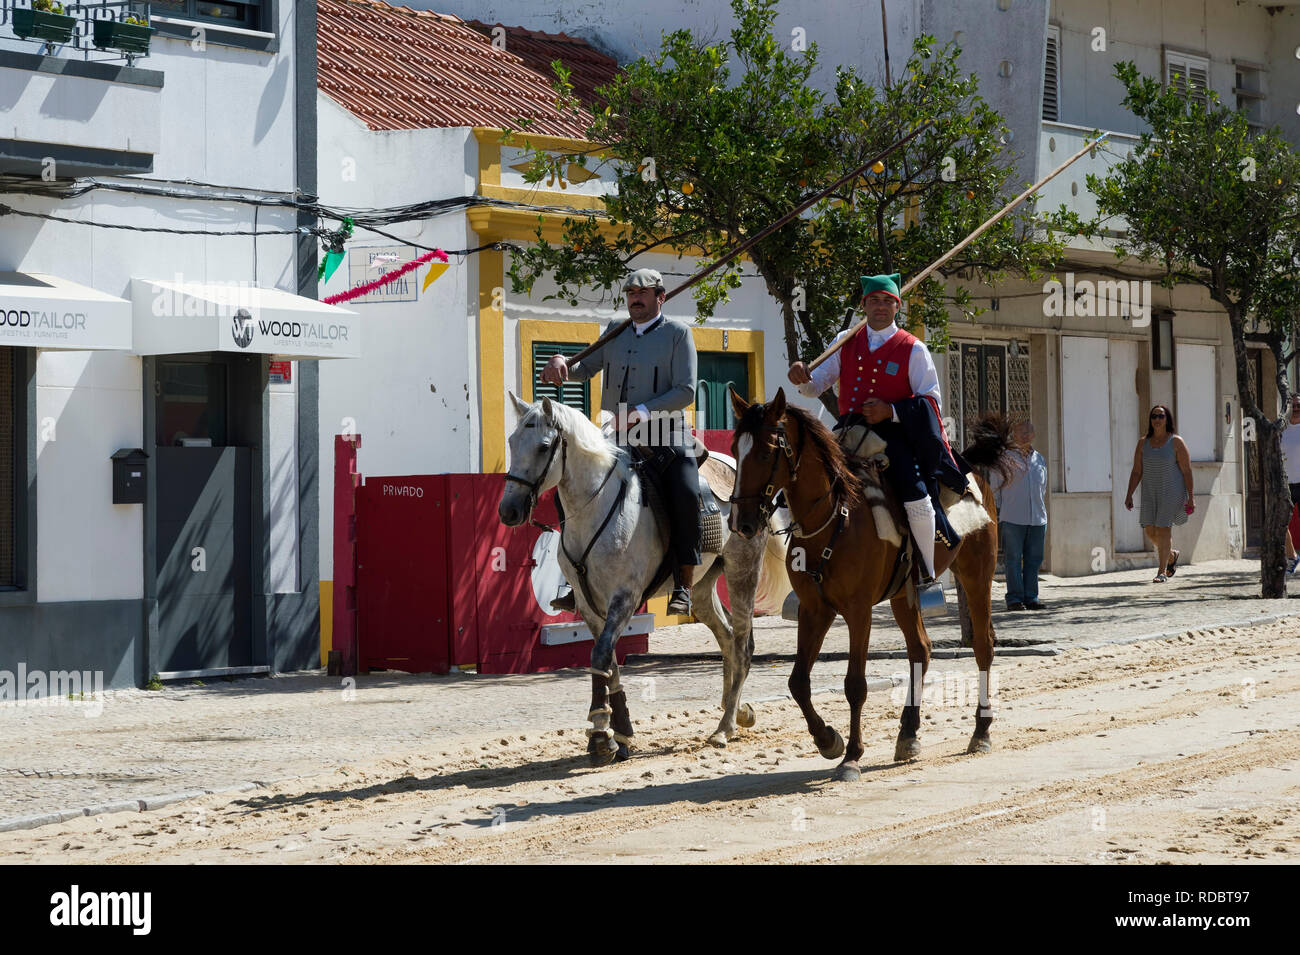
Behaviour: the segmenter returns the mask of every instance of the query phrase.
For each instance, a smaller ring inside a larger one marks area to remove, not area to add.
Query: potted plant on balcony
[[[33,0],[31,8],[13,8],[12,13],[14,34],[23,39],[38,39],[50,44],[63,44],[71,41],[76,25],[76,18],[65,14],[62,4],[53,0]]]
[[[132,15],[128,15],[122,20],[98,19],[93,22],[93,40],[95,47],[113,49],[130,54],[144,54],[148,52],[153,30],[145,19]]]

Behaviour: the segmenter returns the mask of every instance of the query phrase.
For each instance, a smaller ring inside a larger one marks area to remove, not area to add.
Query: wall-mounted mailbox
[[[113,471],[113,504],[144,504],[146,499],[147,479],[147,454],[141,449],[120,449],[111,456]]]

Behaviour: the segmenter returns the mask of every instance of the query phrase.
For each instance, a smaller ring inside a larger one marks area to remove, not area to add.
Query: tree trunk
[[[1289,494],[1280,451],[1280,419],[1276,421],[1266,416],[1250,393],[1248,366],[1248,351],[1245,338],[1244,317],[1240,304],[1223,294],[1212,292],[1212,297],[1226,308],[1232,334],[1238,396],[1243,418],[1254,418],[1261,467],[1262,493],[1261,596],[1265,598],[1285,598],[1285,539],[1286,523],[1281,516],[1290,514]]]
[[[1286,594],[1286,574],[1285,537],[1291,511],[1291,502],[1280,450],[1280,422],[1261,417],[1256,420],[1256,437],[1259,442],[1263,503],[1261,554],[1261,593],[1264,598],[1284,598]]]

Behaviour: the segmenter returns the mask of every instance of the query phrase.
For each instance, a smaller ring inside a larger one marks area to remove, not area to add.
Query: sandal
[[[1167,582],[1167,577],[1163,574],[1157,574],[1155,578],[1152,581],[1152,583],[1163,583]]]
[[[1165,569],[1164,574],[1169,577],[1173,577],[1176,571],[1175,566],[1181,551],[1176,550],[1172,550],[1170,559]]]

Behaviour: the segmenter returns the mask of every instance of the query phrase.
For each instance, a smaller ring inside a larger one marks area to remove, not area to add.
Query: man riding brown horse
[[[867,424],[884,442],[889,465],[884,473],[901,499],[925,569],[920,590],[922,604],[942,600],[940,585],[934,580],[936,539],[953,551],[961,541],[939,506],[939,482],[962,494],[967,490],[967,481],[948,444],[941,421],[939,383],[934,363],[926,344],[894,324],[901,304],[898,274],[861,276],[863,310],[867,318],[867,329],[841,331],[835,341],[853,336],[812,373],[802,361],[789,367],[789,378],[803,395],[814,398],[838,382],[838,405],[840,416],[835,429],[842,434],[857,424]]]
[[[700,487],[694,440],[682,413],[695,399],[697,359],[691,331],[684,323],[662,316],[661,309],[667,295],[659,271],[643,268],[630,273],[623,284],[633,331],[616,335],[571,367],[563,355],[554,355],[543,370],[541,381],[558,385],[567,380],[585,381],[603,372],[602,407],[616,410],[618,443],[663,451],[670,458],[663,472],[669,518],[674,587],[666,611],[671,614],[691,613],[690,591],[695,567],[701,563]],[[571,588],[550,604],[556,610],[575,610],[576,602]]]

